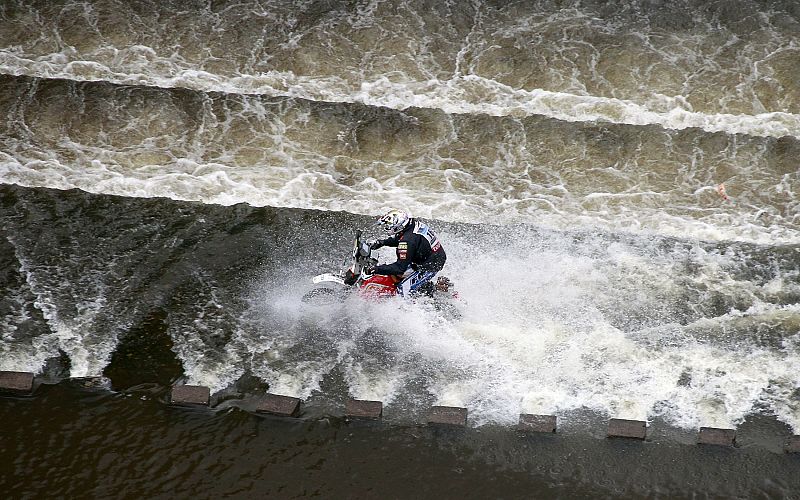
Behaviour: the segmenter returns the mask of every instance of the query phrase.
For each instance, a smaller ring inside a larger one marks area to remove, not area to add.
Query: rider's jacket
[[[446,254],[436,235],[423,221],[416,219],[411,219],[405,229],[396,235],[376,242],[372,248],[379,248],[383,246],[396,247],[397,261],[391,264],[375,266],[374,273],[385,275],[402,275],[410,265],[414,269],[423,269],[437,272],[442,269],[446,260]]]

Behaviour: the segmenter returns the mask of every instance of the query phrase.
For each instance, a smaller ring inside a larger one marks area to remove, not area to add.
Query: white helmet
[[[409,223],[411,217],[404,211],[396,209],[391,209],[384,215],[378,219],[378,225],[384,230],[391,235],[394,235],[404,230]]]

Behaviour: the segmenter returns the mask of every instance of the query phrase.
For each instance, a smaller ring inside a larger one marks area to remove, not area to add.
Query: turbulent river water
[[[6,0],[0,11],[0,370],[33,371],[44,383],[31,398],[0,400],[0,415],[17,430],[0,445],[3,462],[14,464],[0,482],[22,498],[48,493],[72,496],[248,495],[391,497],[422,495],[605,497],[793,497],[800,489],[800,461],[782,453],[783,439],[800,431],[800,6],[795,1],[372,1]],[[374,216],[391,207],[403,208],[431,223],[448,252],[445,270],[461,295],[456,316],[426,303],[348,301],[336,306],[310,307],[299,301],[314,274],[339,270],[355,228],[372,228]],[[246,402],[268,391],[305,399],[304,419],[293,423],[257,418]],[[180,412],[163,404],[173,382],[210,386],[214,410]],[[347,396],[385,402],[384,425],[349,427],[337,417]],[[650,441],[635,446],[602,440],[608,416],[650,421]],[[419,428],[430,405],[467,406],[470,428],[460,433]],[[511,430],[520,413],[558,414],[561,436],[522,438]],[[740,427],[740,448],[723,452],[691,446],[700,426]]]

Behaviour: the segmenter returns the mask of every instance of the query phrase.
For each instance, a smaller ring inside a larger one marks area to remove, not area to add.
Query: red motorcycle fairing
[[[362,282],[360,286],[359,292],[362,296],[369,297],[380,297],[393,296],[397,295],[397,282],[394,277],[386,275],[373,275]]]

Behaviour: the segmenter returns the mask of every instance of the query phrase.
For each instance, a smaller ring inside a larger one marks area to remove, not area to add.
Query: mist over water
[[[125,338],[151,324],[160,325],[184,371],[183,380],[223,393],[247,375],[269,385],[270,391],[316,400],[322,407],[336,395],[384,401],[397,422],[414,422],[430,404],[468,406],[471,424],[513,425],[520,412],[570,415],[583,409],[625,418],[662,419],[679,428],[735,425],[757,412],[800,430],[800,85],[800,12],[795,2],[333,2],[9,1],[0,6],[0,191],[2,195],[0,369],[44,372],[63,352],[72,377],[100,376]],[[432,221],[448,252],[447,274],[463,297],[457,314],[446,314],[427,303],[349,301],[335,308],[310,309],[299,301],[314,273],[338,271],[353,229],[392,205]]]

